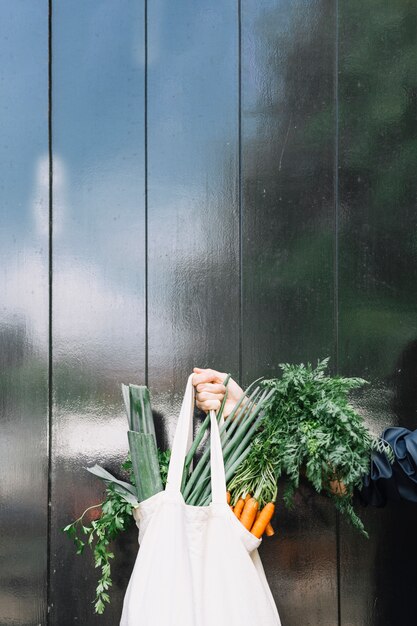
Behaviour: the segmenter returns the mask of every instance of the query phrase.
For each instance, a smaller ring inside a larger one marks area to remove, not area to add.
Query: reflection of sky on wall
[[[54,249],[54,330],[56,337],[102,344],[105,336],[116,333],[124,310],[139,323],[144,305],[143,267],[144,263],[144,81],[143,6],[131,0],[90,2],[60,2],[54,7],[53,42]],[[172,250],[173,234],[201,211],[208,211],[218,199],[222,170],[237,157],[237,31],[230,30],[230,23],[237,23],[236,6],[190,0],[179,6],[167,0],[156,0],[148,6],[149,168],[150,237],[155,237],[160,250]],[[47,107],[47,36],[44,11],[30,3],[4,3],[5,18],[0,26],[1,77],[13,97],[0,103],[3,170],[3,211],[7,214],[8,229],[0,229],[1,255],[8,260],[9,277],[2,301],[10,314],[18,308],[32,319],[44,339],[47,331],[44,289],[47,272],[48,206]],[[256,33],[246,37],[244,50],[245,76],[244,105],[251,109],[251,94],[259,92]],[[287,28],[290,14],[285,2],[280,12],[273,2],[264,8],[265,16],[275,9],[276,20],[270,20],[274,31]],[[151,276],[166,274],[168,284],[173,276],[166,269],[171,260],[155,253],[152,259]],[[193,254],[206,245],[204,228],[193,230]],[[25,247],[25,262],[12,254],[14,228],[19,235],[19,248]],[[127,343],[130,336],[120,331],[116,340]],[[246,122],[245,133],[256,133],[256,126]],[[177,246],[178,263],[183,251]],[[225,178],[224,186],[235,183]]]
[[[1,93],[0,108],[1,210],[0,246],[2,254],[7,255],[4,245],[12,243],[12,233],[20,237],[25,233],[30,234],[29,228],[33,227],[30,202],[34,181],[34,164],[47,150],[47,24],[45,20],[46,2],[43,10],[40,10],[39,3],[10,2],[2,1],[1,6],[2,18],[0,22],[0,87]],[[10,230],[5,229],[6,218]]]
[[[162,200],[161,205],[169,209],[169,200],[172,196],[171,186],[180,196],[197,190],[207,168],[205,162],[216,154],[221,158],[224,153],[224,145],[236,140],[237,102],[236,81],[231,84],[230,77],[236,75],[237,69],[236,57],[237,37],[230,27],[235,7],[229,7],[222,2],[212,2],[208,4],[202,1],[189,0],[181,3],[181,12],[175,3],[159,0],[149,4],[149,76],[150,186]],[[163,179],[165,189],[160,189],[159,182]],[[189,186],[182,193],[181,184]]]
[[[53,98],[55,138],[59,145],[61,156],[72,171],[83,171],[87,180],[91,168],[102,167],[111,170],[110,163],[120,172],[124,158],[134,150],[141,154],[143,145],[136,143],[142,132],[143,60],[141,56],[143,37],[143,28],[141,3],[132,2],[89,1],[73,3],[67,2],[57,3],[54,14]]]
[[[148,3],[149,31],[148,103],[149,193],[149,301],[150,323],[149,329],[150,381],[162,380],[157,374],[177,357],[182,360],[173,366],[176,371],[189,366],[201,341],[201,328],[209,328],[204,303],[206,297],[216,298],[216,293],[208,295],[207,276],[223,276],[224,263],[236,268],[233,243],[238,241],[236,194],[238,145],[237,32],[236,3],[185,0],[178,11],[178,4],[164,0]],[[220,302],[216,312],[221,316],[224,303]],[[158,388],[159,400],[163,390]]]
[[[126,354],[132,339],[126,329],[141,324],[144,301],[143,269],[144,263],[144,154],[143,150],[144,92],[143,16],[141,4],[131,1],[121,4],[107,1],[98,2],[57,3],[54,8],[53,37],[54,259],[53,320],[56,354],[73,342],[86,354],[120,343],[121,354]],[[167,216],[187,217],[190,212],[208,209],[210,178],[216,183],[225,158],[233,158],[236,150],[237,97],[236,84],[229,85],[228,77],[236,74],[236,35],[229,32],[229,20],[224,18],[225,7],[185,2],[180,13],[173,3],[158,1],[149,6],[149,141],[149,193],[153,235],[162,249],[171,247],[176,226],[166,225]],[[24,320],[33,341],[46,346],[48,327],[47,290],[48,256],[47,49],[46,9],[21,3],[3,9],[11,14],[1,23],[6,31],[0,39],[1,77],[13,98],[2,102],[3,205],[8,226],[0,231],[1,252],[7,264],[6,287],[2,294],[4,321]],[[171,261],[153,256],[152,276],[164,273]],[[194,251],[205,241],[202,228],[193,231]],[[207,42],[215,38],[220,44],[206,57]],[[153,320],[156,335],[158,320]]]
[[[245,140],[261,141],[265,126],[265,119],[272,118],[275,127],[279,129],[281,123],[286,124],[278,113],[276,108],[283,103],[283,113],[286,109],[285,77],[277,69],[282,65],[285,69],[286,61],[285,56],[290,48],[288,40],[304,40],[315,32],[313,24],[322,10],[321,3],[314,0],[262,0],[262,6],[255,2],[243,2],[242,25],[242,70],[244,77],[242,88],[242,121]],[[271,71],[274,67],[276,70],[271,81]]]
[[[140,53],[143,33],[141,8],[126,2],[124,12],[112,2],[97,3],[78,4],[76,15],[68,3],[60,3],[55,11],[54,50],[54,154],[58,156],[65,172],[65,201],[56,210],[56,219],[60,214],[64,223],[61,236],[56,232],[54,263],[55,272],[54,293],[55,336],[63,340],[58,342],[55,354],[71,339],[86,352],[92,353],[93,344],[113,350],[118,341],[122,355],[129,349],[129,330],[142,323],[143,301],[144,227],[143,212],[144,192],[143,169],[143,58]],[[230,84],[229,76],[236,75],[236,36],[230,33],[223,3],[207,8],[206,3],[183,2],[180,13],[176,4],[164,1],[149,4],[149,193],[151,246],[160,252],[150,256],[151,277],[164,276],[169,288],[173,278],[171,271],[177,230],[193,213],[208,209],[212,194],[206,188],[217,185],[225,157],[236,154],[237,98],[236,83]],[[205,233],[201,229],[192,231],[194,253],[205,243]],[[152,319],[153,335],[158,336],[158,312],[164,307],[162,302]],[[214,38],[220,43],[207,60],[207,42]],[[181,261],[181,247],[177,246],[175,263]],[[161,321],[161,337],[166,329]]]
[[[143,293],[141,272],[143,261],[143,85],[142,17],[139,3],[125,3],[124,10],[115,2],[57,3],[54,10],[53,101],[54,189],[54,334],[68,341],[82,342],[87,353],[94,342],[102,346],[109,335],[126,345],[132,339],[120,323],[122,311],[126,309],[141,323]],[[1,101],[2,205],[4,225],[0,230],[0,242],[5,286],[2,291],[2,327],[23,321],[32,342],[46,344],[48,321],[47,301],[48,245],[48,159],[47,133],[48,113],[47,3],[41,9],[29,3],[4,3],[0,42],[0,76],[9,98]]]
[[[47,189],[44,185],[44,158],[47,153],[47,96],[48,92],[47,57],[48,42],[47,3],[2,2],[0,28],[0,196],[0,278],[1,282],[0,301],[0,329],[6,345],[10,344],[10,337],[17,337],[21,328],[25,328],[25,346],[16,346],[16,353],[21,354],[23,350],[44,349],[47,335],[47,246],[39,224],[42,212],[47,209]],[[8,357],[14,359],[14,351]]]

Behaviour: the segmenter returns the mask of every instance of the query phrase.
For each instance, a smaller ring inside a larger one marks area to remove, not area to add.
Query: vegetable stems
[[[187,503],[194,504],[199,492],[201,488],[201,484],[196,485],[197,481],[205,479],[210,470],[209,466],[207,462],[210,454],[210,442],[208,442],[205,450],[196,466],[191,474],[187,483],[183,491],[183,496]],[[244,393],[230,415],[229,414],[228,419],[220,428],[220,433],[221,439],[224,434],[230,422],[229,421],[232,416],[235,415],[243,400],[250,388],[248,388]],[[227,434],[229,438],[236,429],[239,423],[237,419],[231,425],[230,430]],[[258,392],[258,391],[258,387],[253,393],[255,398]],[[208,426],[207,417],[203,424],[207,421],[206,430]],[[195,490],[192,490],[196,484]],[[224,435],[223,437],[222,445],[224,440]]]
[[[270,398],[271,392],[266,392],[261,397],[254,411],[249,415],[233,438],[229,441],[223,450],[223,455],[225,462],[225,466],[226,482],[233,474],[233,473],[250,452],[251,442],[254,433],[257,429],[262,421],[263,415],[260,413],[266,401]],[[210,484],[203,490],[199,484],[190,498],[188,503],[196,505],[205,505],[209,503],[211,499],[211,486]],[[209,473],[210,469],[207,465],[203,472],[203,477]]]
[[[181,491],[184,491],[187,478],[192,461],[197,449],[199,446],[202,440],[210,422],[210,413],[208,412],[198,431],[196,436],[186,456],[184,468],[182,479]],[[231,376],[232,375],[228,374],[225,379],[223,384],[226,386],[226,392],[222,401],[217,417],[218,421],[221,418],[227,397],[227,386]]]

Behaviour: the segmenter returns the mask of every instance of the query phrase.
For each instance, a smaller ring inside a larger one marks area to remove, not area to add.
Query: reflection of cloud
[[[52,297],[53,314],[52,323],[54,361],[95,365],[99,363],[100,371],[116,372],[116,377],[127,371],[141,369],[144,361],[145,303],[144,266],[144,214],[138,199],[141,188],[141,178],[134,178],[114,156],[99,167],[71,167],[71,196],[67,195],[68,185],[68,168],[61,158],[54,158],[54,165]],[[151,305],[152,350],[163,359],[168,343],[175,347],[179,335],[189,342],[193,326],[189,319],[198,315],[202,324],[200,308],[193,304],[183,307],[177,302],[176,283],[185,265],[199,271],[199,260],[207,258],[205,224],[195,218],[203,204],[210,202],[210,198],[196,186],[192,202],[187,199],[183,182],[164,181],[153,193],[153,202],[158,208],[149,219],[149,234],[152,250],[150,259],[149,278],[152,294],[164,294],[163,298],[154,296]],[[42,353],[48,346],[49,271],[48,246],[48,198],[49,170],[48,157],[42,156],[36,160],[34,187],[31,193],[32,220],[22,221],[22,243],[20,252],[11,247],[8,262],[2,269],[7,275],[4,281],[0,322],[5,326],[24,325],[27,342]],[[184,239],[181,234],[190,222],[194,224],[192,240]],[[211,254],[211,262],[217,264],[220,257]]]
[[[90,412],[87,407],[83,407],[82,415],[69,413],[65,415],[65,419],[61,419],[58,437],[66,445],[58,446],[59,456],[72,459],[79,458],[82,453],[83,463],[89,466],[96,463],[101,464],[104,459],[107,465],[110,460],[126,456],[128,445],[127,433],[128,429],[127,419],[123,410],[122,394],[120,390],[120,401],[117,406],[107,405],[104,412],[96,404]]]
[[[36,233],[43,238],[47,238],[49,233],[49,155],[43,155],[36,160],[35,165],[35,183],[32,196],[31,207],[34,218]],[[67,179],[65,167],[61,158],[54,154],[53,163],[53,198],[54,210],[53,229],[54,237],[58,236],[62,233],[64,217],[66,214],[66,197]]]
[[[42,256],[36,251],[31,252],[25,249],[22,253],[14,256],[3,269],[8,274],[3,281],[2,300],[0,323],[3,329],[8,326],[24,325],[28,343],[37,348],[46,346],[48,333],[48,272],[46,254]]]
[[[106,351],[113,352],[119,348],[121,360],[128,346],[132,349],[132,344],[137,343],[131,333],[136,326],[139,335],[144,324],[144,295],[141,291],[136,294],[131,285],[120,285],[107,281],[102,267],[83,258],[59,262],[53,286],[53,322],[56,345],[55,350],[72,348],[74,355]],[[112,360],[113,366],[116,357],[114,353]]]
[[[107,282],[99,266],[81,261],[77,262],[60,263],[59,271],[55,275],[53,287],[53,329],[56,354],[60,347],[68,352],[69,347],[74,354],[81,353],[89,360],[88,353],[95,357],[103,352],[112,353],[112,362],[115,366],[115,349],[121,360],[131,354],[136,349],[136,360],[141,363],[142,357],[138,352],[144,321],[144,297],[141,292],[135,293],[123,285],[119,287],[115,284]],[[25,254],[7,267],[7,276],[2,294],[2,306],[1,325],[13,326],[18,322],[24,322],[27,336],[32,344],[38,346],[46,346],[48,333],[48,262],[46,256],[41,256],[35,252],[31,254]],[[132,333],[136,327],[137,332]]]
[[[67,168],[61,158],[55,155],[53,177],[53,243],[52,286],[54,354],[59,355],[60,348],[83,356],[82,361],[92,362],[106,354],[113,367],[123,364],[123,359],[141,364],[143,360],[142,350],[144,326],[144,261],[143,238],[144,220],[137,208],[136,194],[132,194],[129,178],[123,170],[119,170],[110,164],[102,180],[82,184],[83,195],[73,194],[71,206],[67,200],[68,181]],[[0,320],[2,327],[24,326],[27,342],[36,350],[44,351],[48,345],[49,269],[48,247],[49,231],[49,155],[41,155],[35,160],[33,187],[30,193],[30,219],[21,221],[21,243],[18,250],[6,240],[3,250],[7,262],[1,269],[4,274]],[[94,197],[84,192],[87,187],[94,189]]]

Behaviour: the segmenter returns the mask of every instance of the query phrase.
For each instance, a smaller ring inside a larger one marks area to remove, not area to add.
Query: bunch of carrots
[[[274,535],[274,531],[271,522],[275,510],[275,506],[273,502],[268,502],[260,511],[258,500],[248,493],[245,498],[239,498],[233,507],[231,503],[231,495],[229,490],[226,495],[228,504],[235,515],[244,526],[249,531],[258,538],[262,537],[264,533],[268,536]]]

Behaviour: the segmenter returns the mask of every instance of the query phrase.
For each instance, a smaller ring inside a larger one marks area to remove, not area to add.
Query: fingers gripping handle
[[[193,419],[195,396],[193,381],[193,373],[188,378],[172,446],[171,459],[169,466],[166,490],[170,492],[180,493],[184,463],[187,452],[191,445],[192,441]],[[211,430],[210,439],[210,454],[211,474],[212,502],[224,502],[226,489],[224,465],[220,438],[219,427],[215,411],[211,410],[210,415]]]

